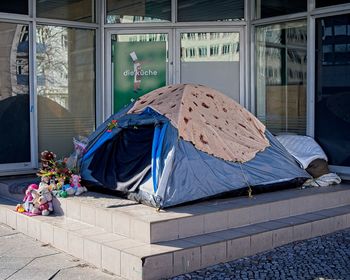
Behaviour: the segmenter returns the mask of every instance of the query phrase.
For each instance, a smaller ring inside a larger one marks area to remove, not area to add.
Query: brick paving
[[[171,280],[204,279],[216,279],[221,280],[236,279],[240,280],[257,279],[285,279],[290,280],[299,279],[315,279],[319,280],[334,279],[350,280],[350,229],[348,229],[328,235],[314,238],[304,241],[295,242],[264,253],[213,266],[190,273],[171,278]]]

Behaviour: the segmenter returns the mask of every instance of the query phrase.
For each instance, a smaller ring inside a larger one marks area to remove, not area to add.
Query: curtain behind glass
[[[204,0],[196,1],[178,0],[177,21],[180,22],[213,21],[226,21],[243,20],[244,16],[244,0],[226,0],[216,1]]]
[[[171,0],[161,0],[157,1],[145,0],[106,0],[107,17],[106,22],[109,23],[124,23],[147,22],[171,22]]]
[[[7,13],[28,14],[28,0],[18,0],[4,1],[4,0],[0,2],[0,12]]]
[[[317,9],[319,7],[324,7],[333,5],[344,4],[348,4],[350,3],[349,0],[316,0],[316,5]]]
[[[37,26],[37,71],[38,115],[39,145],[39,152],[43,150],[52,150],[60,157],[68,156],[72,151],[73,146],[72,143],[73,137],[86,136],[94,130],[95,122],[95,32],[91,30],[86,30],[62,27],[48,26]]]
[[[255,9],[256,15],[255,15],[257,19],[284,15],[307,11],[307,0],[292,0],[294,1],[286,0],[256,0],[256,7]]]
[[[94,15],[95,11],[94,0],[36,0],[36,7],[37,17],[66,20],[85,22],[95,22],[95,17]]]
[[[284,133],[306,134],[306,81],[307,63],[306,59],[307,47],[307,35],[306,21],[297,21],[299,22],[284,23],[258,27],[256,31],[256,58],[257,62],[256,77],[256,93],[257,115],[260,120],[275,134]]]

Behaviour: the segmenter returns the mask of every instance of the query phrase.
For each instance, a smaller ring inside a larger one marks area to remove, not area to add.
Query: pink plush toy
[[[37,191],[39,187],[35,184],[30,184],[27,189],[25,193],[25,197],[23,199],[23,207],[27,212],[31,212],[31,211],[33,208],[33,201],[35,197],[33,194],[34,189],[36,191]]]
[[[86,187],[82,186],[80,183],[81,177],[78,175],[72,175],[70,181],[70,186],[75,190],[74,194],[77,195],[79,195],[87,191]]]
[[[81,187],[80,180],[81,182],[81,177],[78,175],[72,175],[70,181],[70,185],[73,187]]]

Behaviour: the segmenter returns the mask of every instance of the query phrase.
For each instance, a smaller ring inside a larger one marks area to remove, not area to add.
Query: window
[[[257,47],[256,52],[257,63],[256,76],[256,92],[257,116],[267,127],[271,131],[276,134],[288,132],[289,133],[306,134],[306,76],[307,66],[306,61],[307,35],[306,20],[293,22],[269,25],[256,28],[256,43]]]
[[[186,51],[186,56],[189,57],[194,57],[195,55],[195,48],[187,48]]]
[[[69,155],[72,151],[72,141],[73,137],[89,135],[93,130],[95,126],[95,43],[95,31],[91,30],[62,27],[37,25],[37,38],[40,40],[37,43],[37,87],[39,147],[39,151],[46,150],[51,150],[55,152],[59,158]]]
[[[66,20],[76,21],[83,22],[95,22],[94,13],[95,15],[94,6],[94,0],[67,0],[63,1],[59,0],[47,0],[43,1],[39,0],[36,0],[37,17]]]
[[[196,38],[196,34],[194,33],[187,33],[187,38],[190,40],[195,40]]]
[[[231,44],[224,44],[222,48],[222,54],[225,54],[223,55],[228,54],[231,52]]]
[[[210,38],[211,40],[216,39],[218,39],[220,37],[220,33],[210,33]]]
[[[198,33],[198,39],[201,40],[206,40],[207,38],[207,33]]]
[[[316,5],[317,9],[319,7],[324,7],[333,5],[344,4],[349,4],[349,0],[316,0]]]
[[[286,0],[281,0],[277,1],[273,0],[256,0],[255,16],[257,19],[284,15],[307,11],[307,0],[292,0],[294,1]]]
[[[214,1],[206,0],[198,1],[178,0],[177,21],[182,22],[220,21],[227,21],[242,20],[244,17],[244,0],[224,0]]]
[[[204,57],[207,56],[207,47],[199,47],[198,49],[198,53],[200,57]]]
[[[12,0],[10,1],[1,1],[0,4],[0,12],[5,13],[11,13],[24,14],[28,14],[28,0]]]
[[[215,56],[219,54],[219,45],[214,45],[216,46],[210,46],[210,56]]]
[[[0,25],[0,46],[1,52],[0,75],[0,136],[0,164],[19,163],[30,162],[31,158],[30,153],[30,129],[29,96],[29,45],[28,26],[19,24],[1,22]]]
[[[319,18],[316,21],[316,36],[315,40],[316,52],[315,62],[316,60],[315,71],[316,76],[315,83],[315,138],[322,147],[327,155],[329,163],[333,165],[346,166],[350,166],[350,116],[349,112],[350,104],[350,36],[349,32],[350,24],[350,14]]]
[[[122,23],[157,22],[171,22],[171,0],[151,1],[142,0],[140,1],[118,0],[107,0],[106,3],[107,14],[106,15],[106,22],[111,24]]]
[[[220,91],[235,100],[239,102],[240,94],[240,53],[233,50],[232,45],[238,46],[240,38],[238,32],[210,32],[188,33],[184,32],[180,34],[181,43],[180,48],[181,52],[180,71],[180,83],[196,83],[206,85]],[[192,40],[192,38],[198,38],[203,37],[204,33],[209,40]]]

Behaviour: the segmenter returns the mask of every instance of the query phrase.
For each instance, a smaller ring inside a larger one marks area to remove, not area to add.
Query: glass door
[[[206,85],[219,91],[232,98],[243,105],[245,102],[244,98],[243,61],[244,54],[240,44],[243,33],[240,29],[231,30],[220,28],[222,29],[178,29],[176,35],[176,42],[179,44],[177,48],[176,79],[176,83],[194,83]]]
[[[31,127],[33,116],[33,110],[30,110],[31,104],[29,81],[29,68],[30,64],[29,45],[29,25],[0,22],[0,29],[0,93],[0,173],[5,174],[12,171],[33,168],[32,138],[33,130]]]
[[[128,105],[141,96],[155,89],[166,85],[171,82],[171,54],[168,47],[171,46],[171,40],[170,31],[158,30],[153,32],[145,31],[111,33],[107,36],[109,40],[107,54],[110,54],[109,58],[107,73],[110,77],[107,77],[106,85],[112,87],[106,91],[112,93],[109,98],[106,105],[106,109],[107,115],[109,110],[113,113]]]
[[[316,39],[315,44],[316,48],[315,87],[315,138],[325,151],[329,160],[329,164],[336,166],[335,171],[342,173],[350,174],[350,71],[350,14],[316,18]]]

